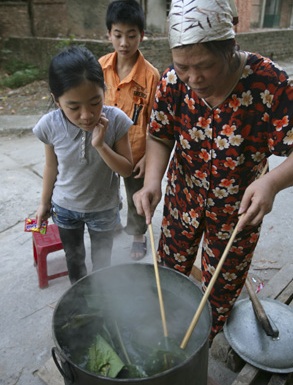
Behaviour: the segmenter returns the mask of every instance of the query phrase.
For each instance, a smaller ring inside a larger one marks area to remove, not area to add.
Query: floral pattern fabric
[[[163,75],[157,90],[149,131],[150,135],[162,139],[175,141],[173,155],[169,166],[161,233],[158,250],[158,258],[160,263],[173,268],[187,275],[191,272],[201,240],[202,240],[202,285],[205,290],[238,220],[238,211],[241,199],[247,186],[259,176],[270,155],[287,156],[293,147],[293,90],[288,81],[287,74],[271,61],[258,55],[249,53],[241,78],[227,99],[215,108],[211,108],[178,78],[173,67],[168,68]],[[223,266],[209,298],[213,315],[212,337],[221,330],[245,282],[253,253],[258,241],[260,227],[244,229],[237,236]]]

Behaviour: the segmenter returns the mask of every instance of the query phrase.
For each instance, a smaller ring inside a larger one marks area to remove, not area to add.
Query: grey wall
[[[97,40],[72,40],[45,38],[8,38],[4,39],[0,39],[0,64],[4,62],[9,63],[10,61],[17,60],[30,64],[36,65],[42,69],[46,70],[51,57],[62,47],[72,43],[85,45],[94,52],[94,54],[98,57],[112,51],[112,46],[110,42]],[[273,58],[275,60],[279,60],[293,56],[293,30],[275,30],[267,32],[247,33],[237,34],[237,40],[241,49],[253,52],[258,52],[263,55]],[[172,60],[167,38],[161,38],[153,39],[149,38],[141,43],[141,50],[147,59],[161,72],[169,65]]]

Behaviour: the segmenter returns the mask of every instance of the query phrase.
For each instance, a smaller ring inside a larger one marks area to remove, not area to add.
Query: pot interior
[[[118,355],[125,361],[129,360],[134,365],[143,367],[147,359],[155,352],[159,350],[175,350],[178,354],[177,348],[183,352],[182,359],[183,361],[197,353],[206,342],[210,332],[211,324],[211,312],[207,303],[185,350],[179,348],[183,338],[202,297],[202,292],[189,278],[173,270],[159,266],[159,271],[168,332],[168,339],[164,337],[157,289],[153,265],[136,263],[113,266],[96,271],[80,280],[67,291],[58,302],[53,315],[53,334],[56,344],[70,362],[82,369],[86,370],[89,348],[95,339],[96,334],[102,330],[116,341]],[[181,364],[175,360],[174,365]],[[154,374],[150,369],[150,375]]]

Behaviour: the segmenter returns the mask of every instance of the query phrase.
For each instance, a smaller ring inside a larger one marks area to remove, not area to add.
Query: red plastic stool
[[[53,275],[48,275],[47,266],[47,258],[48,254],[63,249],[63,246],[59,234],[58,226],[56,224],[48,225],[46,234],[43,235],[37,232],[32,232],[33,245],[33,249],[34,263],[37,270],[39,283],[39,288],[44,288],[48,287],[48,281],[62,276],[68,275],[68,271],[64,271]]]

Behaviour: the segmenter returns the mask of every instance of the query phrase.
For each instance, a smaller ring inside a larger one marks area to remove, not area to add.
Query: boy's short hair
[[[106,24],[108,31],[111,31],[112,25],[120,23],[125,24],[136,26],[138,27],[140,32],[143,32],[145,27],[145,19],[144,12],[142,8],[139,3],[135,0],[113,0],[109,5],[107,9],[106,18]]]

